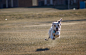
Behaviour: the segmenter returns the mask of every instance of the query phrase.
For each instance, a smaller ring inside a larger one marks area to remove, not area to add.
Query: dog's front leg
[[[55,40],[55,38],[53,34],[53,30],[52,29],[50,38],[53,40]]]

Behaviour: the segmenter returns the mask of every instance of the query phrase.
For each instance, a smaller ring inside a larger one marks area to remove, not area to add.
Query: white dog
[[[52,25],[49,31],[49,38],[44,40],[48,40],[50,37],[52,40],[56,40],[54,39],[58,37],[60,38],[60,36],[61,24],[62,19],[60,19],[60,20],[56,22],[52,22]]]

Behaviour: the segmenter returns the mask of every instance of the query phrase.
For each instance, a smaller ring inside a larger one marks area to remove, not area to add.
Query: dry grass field
[[[86,55],[86,9],[72,10],[60,10],[52,8],[10,8],[6,9],[0,9],[0,55]],[[45,38],[48,38],[48,31],[51,26],[51,23],[54,21],[56,21],[60,19],[61,18],[63,18],[61,31],[61,35],[60,37],[62,38],[57,38],[56,40],[52,40],[50,39],[49,41],[45,41]]]

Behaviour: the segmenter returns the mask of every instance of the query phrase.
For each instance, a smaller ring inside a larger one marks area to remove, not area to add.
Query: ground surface
[[[14,55],[12,54],[17,55],[86,55],[86,9],[78,10],[60,10],[52,8],[10,8],[8,9],[0,9],[0,55]],[[48,31],[51,26],[51,23],[54,21],[56,21],[60,19],[61,18],[63,19],[62,24],[61,32],[61,36],[60,37],[62,38],[57,38],[57,39],[53,41],[51,39],[48,41],[46,41],[43,39],[48,38]]]

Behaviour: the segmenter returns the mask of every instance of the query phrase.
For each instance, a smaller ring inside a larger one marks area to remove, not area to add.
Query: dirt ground
[[[86,55],[86,9],[70,10],[60,10],[52,8],[10,8],[6,9],[0,9],[0,55]],[[49,41],[45,41],[45,38],[48,38],[48,33],[49,29],[51,26],[52,22],[59,20],[61,18],[63,19],[62,23],[61,32],[60,38],[58,38],[55,40],[53,40],[49,39]]]

